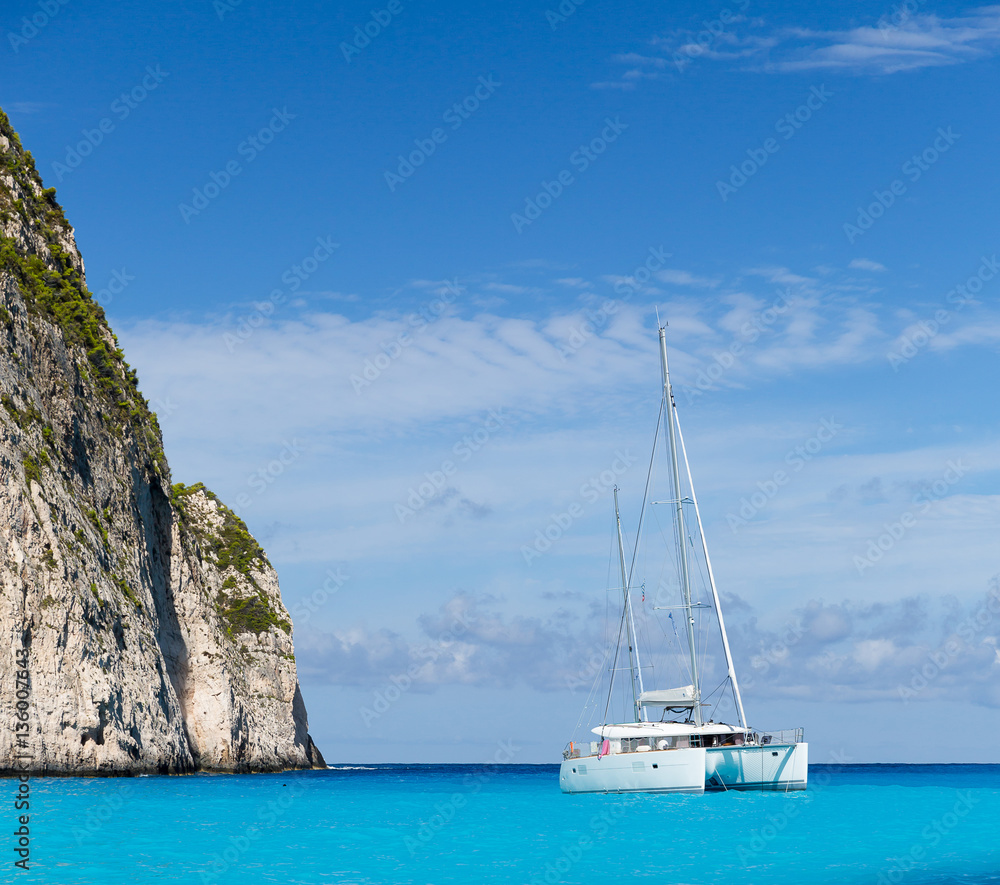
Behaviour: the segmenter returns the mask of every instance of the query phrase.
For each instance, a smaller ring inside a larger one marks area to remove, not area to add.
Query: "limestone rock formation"
[[[242,521],[203,486],[172,486],[159,428],[100,308],[86,289],[83,262],[53,189],[44,189],[31,157],[0,110],[0,549],[0,713],[0,769],[58,773],[187,772],[197,770],[261,771],[323,766],[323,760],[307,732],[306,713],[297,680],[289,616],[281,601],[276,573]]]

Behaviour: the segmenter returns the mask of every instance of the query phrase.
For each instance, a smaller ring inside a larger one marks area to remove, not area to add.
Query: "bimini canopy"
[[[591,728],[592,733],[600,737],[609,739],[670,737],[688,735],[709,735],[744,734],[748,729],[721,723],[706,723],[700,727],[687,723],[663,722],[640,722],[636,723],[610,724]]]
[[[664,706],[672,708],[693,708],[699,706],[700,700],[696,695],[693,684],[677,688],[647,691],[642,692],[639,698],[639,706]]]

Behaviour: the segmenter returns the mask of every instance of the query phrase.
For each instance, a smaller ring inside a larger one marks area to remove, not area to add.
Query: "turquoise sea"
[[[1000,765],[813,765],[809,790],[797,793],[719,793],[700,796],[614,795],[562,796],[557,785],[557,766],[389,765],[333,768],[327,771],[272,775],[103,778],[32,778],[30,782],[30,871],[14,867],[16,835],[5,836],[3,882],[84,883],[389,883],[595,883],[645,881],[660,883],[738,883],[1000,883]],[[7,835],[17,828],[13,799],[18,782],[6,780]]]

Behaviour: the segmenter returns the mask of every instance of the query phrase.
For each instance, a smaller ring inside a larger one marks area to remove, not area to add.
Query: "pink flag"
[[[602,744],[600,750],[598,754],[598,759],[602,758],[605,755],[609,754],[610,750],[610,745],[609,740],[605,739]]]

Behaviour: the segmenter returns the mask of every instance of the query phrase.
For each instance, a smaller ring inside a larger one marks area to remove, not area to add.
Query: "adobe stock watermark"
[[[740,678],[740,688],[745,692],[758,685],[758,679],[764,679],[772,670],[788,660],[791,650],[801,642],[807,631],[800,620],[796,619],[785,626],[776,639],[770,641],[756,653],[751,656],[750,663],[751,671],[743,673]],[[720,699],[716,708],[716,713],[723,713],[735,708],[734,698],[731,693],[726,692]]]
[[[692,35],[691,39],[672,54],[672,61],[675,67],[682,74],[694,60],[704,56],[726,36],[728,26],[742,20],[742,15],[750,5],[750,0],[738,0],[736,13],[727,7],[722,9],[715,19],[703,21],[703,29]]]
[[[631,299],[638,287],[647,283],[655,272],[663,268],[666,260],[671,255],[662,247],[649,247],[647,258],[633,270],[631,275],[615,283],[614,290],[621,297],[617,300],[606,299],[597,310],[586,309],[582,312],[587,319],[572,328],[565,341],[561,341],[556,345],[563,361],[576,353],[610,323],[611,319],[617,312],[621,304]]]
[[[212,854],[208,871],[198,871],[202,885],[213,885],[243,859],[244,855],[248,852],[273,829],[274,824],[290,809],[296,800],[307,792],[307,787],[302,781],[292,781],[290,786],[282,789],[280,797],[269,801],[257,807],[256,822],[248,825],[227,839],[226,848]]]
[[[107,284],[101,289],[94,293],[94,297],[103,305],[110,305],[114,300],[115,296],[121,294],[130,283],[137,278],[126,271],[128,270],[124,267],[119,270],[114,270]]]
[[[444,128],[435,127],[427,138],[414,140],[414,149],[404,156],[400,153],[395,173],[387,169],[383,174],[390,192],[394,192],[398,186],[407,180],[436,152],[437,148],[448,140],[449,134]],[[442,115],[442,121],[447,124],[452,132],[457,131],[495,92],[501,84],[491,74],[487,76],[480,76],[476,87],[465,98],[449,107]]]
[[[995,615],[1000,614],[1000,581],[994,580],[988,599],[983,603],[975,614],[968,617],[960,623],[955,632],[958,639],[950,638],[939,648],[927,653],[927,661],[918,668],[914,667],[911,671],[911,678],[908,685],[898,684],[897,689],[900,698],[905,703],[919,696],[930,684],[936,680],[961,652],[964,644],[971,647],[975,638],[993,623]]]
[[[764,140],[761,147],[746,149],[747,159],[742,161],[738,167],[734,163],[730,168],[729,181],[717,180],[716,187],[721,198],[724,203],[751,179],[767,162],[769,158],[780,150],[782,144],[776,138],[771,137]],[[786,141],[794,137],[816,112],[823,108],[828,100],[835,95],[824,86],[813,86],[804,102],[793,111],[786,114],[775,123],[775,131]]]
[[[888,40],[889,35],[894,31],[898,30],[911,20],[915,13],[927,0],[903,0],[905,1],[893,7],[891,11],[882,15],[876,22],[884,42]]]
[[[734,534],[747,525],[774,500],[780,489],[788,485],[794,475],[798,473],[843,429],[843,425],[836,423],[833,418],[823,418],[814,435],[803,443],[794,447],[787,452],[783,460],[790,470],[778,469],[767,479],[757,482],[758,490],[747,497],[741,497],[738,513],[729,512],[726,516],[727,522]]]
[[[541,189],[535,196],[526,198],[523,213],[512,213],[510,218],[516,232],[520,234],[524,228],[532,224],[575,182],[576,178],[570,168],[564,168],[550,181],[542,180]],[[578,174],[584,174],[607,148],[619,138],[620,134],[628,128],[628,124],[621,122],[619,116],[605,118],[602,132],[572,152],[568,159],[569,166],[576,170]]]
[[[529,880],[530,885],[560,885],[565,882],[567,875],[601,839],[620,827],[622,819],[626,816],[626,806],[619,804],[611,804],[592,816],[589,821],[588,833],[580,836],[564,845],[556,858],[545,863],[543,868],[533,873]]]
[[[592,477],[578,488],[578,497],[583,501],[574,501],[563,511],[550,515],[548,524],[542,529],[536,530],[534,540],[531,544],[522,545],[520,551],[526,565],[531,565],[533,561],[549,551],[577,520],[585,515],[586,505],[596,503],[601,496],[614,489],[616,482],[635,462],[636,458],[627,450],[617,450],[609,468]]]
[[[931,483],[927,490],[920,492],[914,499],[914,504],[920,506],[903,512],[895,522],[883,524],[884,531],[876,537],[870,538],[864,556],[855,554],[853,561],[860,575],[880,561],[919,521],[920,517],[925,516],[930,510],[933,503],[944,498],[951,487],[964,477],[970,468],[959,459],[955,461],[948,461],[946,469],[941,477]]]
[[[555,31],[559,25],[565,22],[574,15],[578,8],[584,4],[587,0],[562,0],[555,10],[551,9],[546,9],[545,14],[546,19],[552,31]]]
[[[284,441],[281,449],[275,457],[259,467],[247,477],[246,484],[253,493],[253,497],[245,491],[236,495],[234,511],[240,516],[253,504],[255,499],[259,497],[292,465],[302,456],[302,447],[306,443],[294,436],[291,441]]]
[[[952,808],[939,817],[932,820],[920,831],[920,842],[914,842],[902,856],[888,858],[891,866],[880,872],[875,885],[897,885],[928,859],[928,849],[934,849],[969,815],[973,806],[981,800],[972,790],[958,790]]]
[[[809,633],[797,617],[777,633],[777,638],[770,641],[756,653],[751,656],[750,663],[751,671],[743,673],[740,678],[740,688],[745,692],[758,685],[758,679],[765,679],[772,670],[787,661],[793,648]],[[728,692],[721,697],[716,709],[718,714],[735,708],[734,697]]]
[[[358,712],[365,726],[370,728],[373,723],[386,713],[406,693],[410,690],[424,668],[436,662],[473,626],[465,612],[458,612],[448,630],[434,641],[414,650],[412,654],[420,660],[412,662],[404,672],[391,675],[386,683],[374,691],[371,705],[360,707]]]
[[[886,356],[893,371],[898,373],[899,369],[919,354],[952,318],[953,314],[959,312],[967,305],[974,302],[986,283],[994,279],[1000,271],[1000,265],[995,254],[989,258],[982,257],[979,269],[962,284],[954,287],[945,294],[945,301],[953,306],[949,309],[939,308],[932,317],[923,319],[916,324],[915,330],[903,336]]]
[[[354,27],[353,39],[341,42],[339,48],[348,64],[366,48],[386,29],[403,10],[403,3],[399,0],[390,0],[384,9],[371,10],[369,18],[363,25]]]
[[[785,289],[770,306],[753,314],[748,320],[741,325],[738,336],[728,346],[725,350],[713,353],[710,365],[705,369],[699,370],[693,385],[685,385],[683,389],[689,405],[706,392],[715,389],[716,384],[747,352],[748,346],[752,346],[766,333],[773,330],[774,325],[787,311],[791,305],[787,297],[791,294],[791,289]]]
[[[564,678],[565,685],[570,692],[575,693],[578,688],[590,688],[598,674],[602,671],[609,657],[609,650],[602,644],[593,646],[589,654],[584,660],[582,666],[571,674],[566,674]]]
[[[907,193],[909,185],[903,180],[899,178],[893,180],[885,190],[876,189],[873,193],[874,200],[865,207],[858,206],[855,223],[847,222],[843,224],[843,230],[850,245],[870,230],[873,226],[898,199]],[[903,163],[900,169],[901,173],[913,184],[919,181],[962,136],[945,127],[937,128],[937,135],[930,145]]]
[[[829,771],[821,770],[810,775],[809,789],[795,795],[793,801],[784,802],[778,810],[764,815],[765,822],[754,831],[749,838],[737,846],[737,855],[744,868],[749,867],[762,852],[804,812],[831,783],[833,779]],[[833,751],[830,755],[830,763],[840,765],[850,764],[854,759],[841,751]]]
[[[456,278],[452,281],[446,280],[441,288],[437,290],[436,297],[423,305],[418,311],[407,315],[404,320],[413,333],[405,330],[388,342],[380,342],[381,351],[366,358],[359,372],[354,372],[349,376],[349,380],[356,394],[360,396],[362,392],[380,378],[383,374],[415,341],[415,336],[422,332],[446,313],[449,306],[455,302],[465,291]]]
[[[450,824],[459,813],[468,806],[470,796],[478,794],[489,781],[495,776],[497,767],[511,764],[521,748],[508,739],[496,742],[498,748],[490,759],[483,763],[485,769],[467,774],[463,779],[463,792],[456,792],[434,804],[434,814],[417,829],[415,836],[404,835],[403,839],[411,857],[427,847],[440,831]]]
[[[121,810],[135,794],[134,788],[126,782],[116,793],[106,796],[100,801],[89,805],[86,816],[81,823],[77,821],[72,831],[76,845],[80,846],[93,837],[110,821],[120,817]]]
[[[13,804],[17,828],[13,833],[13,851],[18,859],[13,862],[14,866],[24,871],[30,870],[31,824],[30,817],[32,796],[30,772],[34,761],[30,738],[31,729],[30,720],[32,685],[29,648],[24,647],[23,643],[14,650],[14,677],[15,701],[13,706],[12,737],[12,768],[18,771]],[[26,631],[22,629],[22,638]]]
[[[316,247],[309,253],[282,273],[280,279],[288,288],[288,292],[280,288],[273,289],[264,301],[255,303],[251,313],[241,318],[234,334],[230,332],[223,333],[222,338],[228,352],[232,353],[252,336],[254,332],[272,317],[279,307],[285,303],[289,294],[294,294],[335,252],[341,244],[333,242],[331,236],[316,238]]]
[[[452,447],[451,452],[452,457],[444,459],[436,470],[429,471],[424,474],[424,481],[415,486],[410,487],[404,502],[397,502],[394,509],[398,520],[402,524],[434,500],[451,488],[450,479],[457,474],[462,464],[467,463],[473,456],[484,448],[495,434],[507,426],[508,417],[503,415],[503,409],[490,409],[480,423],[480,427],[473,433],[467,434]]]
[[[168,395],[165,397],[159,397],[151,401],[154,411],[158,417],[164,417],[172,415],[180,407]]]
[[[636,267],[629,276],[617,281],[614,286],[614,290],[620,301],[625,302],[629,301],[639,288],[646,285],[652,278],[655,272],[662,270],[667,260],[673,254],[665,252],[665,247],[649,247],[647,258]]]
[[[115,131],[117,125],[111,115],[100,119],[94,128],[84,128],[81,132],[83,138],[74,145],[66,145],[64,162],[53,161],[52,170],[60,183],[69,174],[79,167],[88,156],[105,141],[106,137]],[[126,120],[170,74],[157,65],[146,66],[146,72],[139,82],[127,92],[123,92],[111,102],[109,109],[112,115],[120,122]]]
[[[326,605],[329,600],[338,593],[351,577],[343,574],[339,566],[335,571],[331,569],[326,570],[326,578],[321,586],[314,591],[310,596],[296,603],[292,612],[293,620],[300,626],[310,620],[313,615]]]
[[[219,20],[223,21],[226,15],[233,12],[242,4],[243,0],[213,0],[213,7]]]
[[[772,667],[780,664],[787,660],[791,649],[800,643],[806,632],[800,620],[796,620],[785,628],[780,637],[751,658],[751,667],[759,677],[765,677]],[[749,688],[753,682],[752,678],[750,681],[743,681],[744,688]]]
[[[40,33],[60,11],[62,6],[66,5],[70,0],[42,0],[37,5],[37,11],[33,13],[30,19],[26,16],[22,18],[20,32],[9,31],[7,35],[11,48],[15,54],[19,52],[22,46],[26,45]]]
[[[220,171],[211,171],[205,184],[192,190],[192,197],[190,203],[183,202],[177,205],[180,215],[185,224],[190,224],[192,218],[199,215],[210,206],[231,183],[237,177],[274,141],[275,137],[286,129],[290,121],[296,119],[297,115],[289,112],[286,106],[281,109],[273,108],[273,114],[269,121],[254,134],[247,137],[237,145],[236,154],[244,160],[243,166],[236,158],[228,160]]]

